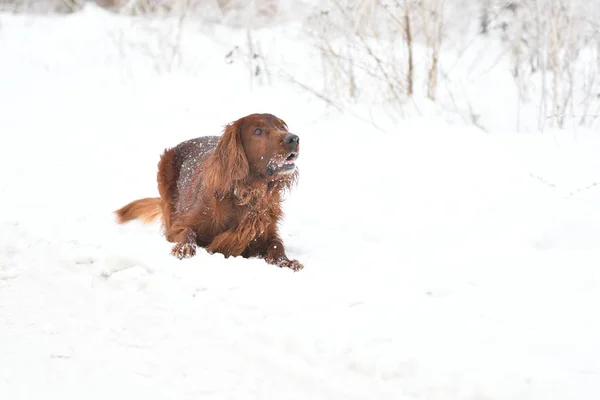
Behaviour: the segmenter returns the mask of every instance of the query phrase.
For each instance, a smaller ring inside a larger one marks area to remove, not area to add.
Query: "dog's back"
[[[200,189],[201,182],[193,181],[201,176],[198,172],[202,162],[213,152],[219,140],[219,136],[206,136],[185,141],[172,148],[165,151],[159,160],[157,179],[159,192],[162,199],[162,213],[163,223],[168,232],[171,225],[171,218],[174,213],[181,214],[186,213],[195,201]],[[172,240],[171,234],[167,234],[167,239]]]
[[[181,143],[174,148],[174,158],[173,156],[174,165],[178,170],[178,175],[176,179],[177,192],[180,196],[184,194],[191,184],[195,172],[205,158],[213,152],[219,140],[219,136],[206,136],[189,140]]]

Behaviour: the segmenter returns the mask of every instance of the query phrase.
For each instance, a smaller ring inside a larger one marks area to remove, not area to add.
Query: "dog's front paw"
[[[301,263],[296,260],[280,259],[282,260],[278,260],[277,265],[280,267],[284,268],[288,268],[294,271],[298,271],[303,269],[304,267]]]
[[[196,253],[196,245],[189,243],[178,243],[171,249],[171,254],[179,259],[189,258],[193,257]]]

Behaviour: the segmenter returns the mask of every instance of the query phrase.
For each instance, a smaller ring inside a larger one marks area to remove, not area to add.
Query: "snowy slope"
[[[193,70],[157,75],[145,57],[120,55],[108,33],[121,21],[91,7],[66,19],[1,15],[0,42],[0,302],[0,399],[60,398],[235,399],[598,399],[600,395],[600,322],[595,312],[600,300],[600,186],[572,193],[600,180],[600,140],[590,133],[547,132],[542,135],[489,135],[435,118],[412,119],[384,125],[385,133],[351,116],[331,114],[294,87],[281,83],[250,90],[243,66],[224,67],[223,57],[232,44],[203,35],[196,38],[204,53]],[[218,133],[225,123],[251,112],[271,112],[283,118],[302,139],[300,183],[287,199],[282,229],[289,255],[305,263],[300,273],[275,268],[260,261],[200,253],[184,262],[173,258],[157,224],[115,225],[112,211],[133,199],[156,195],[155,170],[161,150],[188,138]]]

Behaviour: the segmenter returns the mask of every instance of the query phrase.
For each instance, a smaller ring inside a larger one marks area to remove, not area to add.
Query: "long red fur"
[[[299,150],[299,138],[287,131],[287,125],[280,119],[270,114],[251,114],[227,125],[221,137],[207,136],[186,141],[173,148],[165,150],[159,161],[157,179],[160,198],[147,198],[133,201],[115,212],[119,223],[140,219],[146,222],[161,217],[166,240],[175,243],[171,253],[181,259],[195,255],[197,245],[204,248],[210,253],[221,253],[226,256],[261,257],[269,263],[298,270],[304,267],[297,261],[288,259],[277,227],[282,217],[281,203],[283,193],[294,185],[298,176],[298,172],[268,174],[269,162],[281,161],[292,150],[297,154]],[[256,137],[257,128],[261,130],[260,136]]]

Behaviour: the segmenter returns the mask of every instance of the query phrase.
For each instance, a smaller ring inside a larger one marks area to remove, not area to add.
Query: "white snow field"
[[[199,57],[186,61],[194,67],[158,74],[142,51],[123,53],[110,33],[126,22],[92,6],[69,17],[0,15],[0,399],[352,399],[587,400],[600,399],[600,187],[600,145],[597,132],[486,133],[432,114],[380,124],[382,129],[348,115],[332,112],[293,85],[282,81],[250,89],[244,65],[225,65],[223,57],[241,39],[220,33],[202,34],[187,44],[201,49]],[[255,111],[280,115],[301,138],[300,185],[286,199],[282,231],[288,254],[306,265],[301,272],[279,269],[256,259],[229,258],[200,251],[196,257],[181,261],[169,255],[171,245],[161,235],[159,223],[116,225],[112,211],[132,200],[156,195],[156,164],[163,149],[195,136],[218,134],[226,123]]]

